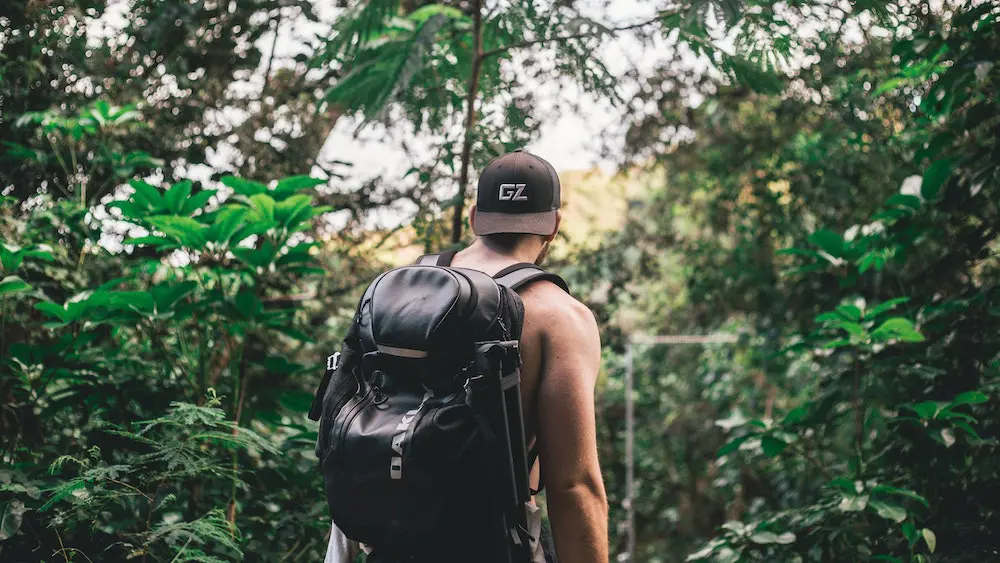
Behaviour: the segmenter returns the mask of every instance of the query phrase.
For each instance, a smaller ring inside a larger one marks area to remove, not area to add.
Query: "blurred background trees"
[[[654,3],[641,17],[619,18],[620,2],[184,2],[8,1],[0,15],[0,324],[0,435],[0,556],[5,561],[319,561],[329,525],[313,450],[315,427],[304,418],[324,358],[334,349],[364,283],[382,269],[471,239],[463,219],[476,169],[495,155],[539,140],[545,123],[575,110],[580,91],[617,117],[593,148],[618,165],[620,176],[566,173],[567,230],[551,263],[598,316],[606,349],[598,396],[601,460],[612,505],[612,554],[625,553],[622,352],[629,334],[739,333],[734,347],[641,348],[637,358],[637,561],[988,561],[999,558],[996,448],[1000,318],[997,259],[1000,11],[992,3],[695,1]],[[329,145],[345,129],[382,135],[406,154],[401,178],[367,177]]]

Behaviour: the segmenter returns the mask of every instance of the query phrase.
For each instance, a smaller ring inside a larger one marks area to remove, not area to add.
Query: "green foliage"
[[[72,476],[51,489],[49,500],[38,508],[39,513],[54,510],[56,522],[71,528],[93,526],[95,521],[126,522],[134,515],[132,526],[116,525],[114,531],[122,538],[118,547],[133,557],[171,558],[178,561],[224,561],[242,557],[237,532],[222,510],[213,510],[192,520],[183,519],[185,507],[177,501],[183,497],[183,483],[193,479],[238,478],[231,464],[231,452],[244,452],[250,455],[278,454],[277,448],[264,438],[227,420],[218,400],[212,392],[205,407],[175,402],[165,416],[123,427],[108,424],[99,430],[127,440],[108,461],[98,446],[91,447],[86,458],[78,459],[65,454],[52,462],[50,473],[58,476],[70,471]]]
[[[22,561],[40,543],[55,557],[149,558],[174,561],[231,561],[293,551],[319,558],[326,525],[310,437],[316,431],[298,422],[310,405],[299,400],[315,383],[294,356],[311,337],[301,328],[305,311],[281,298],[319,273],[309,232],[315,219],[330,208],[315,205],[311,189],[323,181],[301,175],[266,185],[228,175],[221,183],[233,190],[230,197],[183,180],[161,188],[136,178],[105,208],[133,231],[149,233],[121,240],[124,249],[115,253],[90,243],[101,223],[71,223],[79,214],[79,203],[44,200],[23,218],[5,221],[0,256],[3,271],[1,320],[5,326],[3,342],[4,434],[4,516],[1,525],[4,557]],[[267,517],[291,502],[297,511],[285,518]],[[67,246],[66,233],[83,238]],[[46,229],[32,225],[52,221]],[[70,223],[75,230],[60,233]]]
[[[893,24],[910,23],[913,33],[868,39],[862,52],[843,49],[835,36],[814,47],[818,60],[782,81],[781,90],[753,93],[712,82],[717,94],[692,111],[682,97],[656,96],[655,91],[682,91],[697,80],[667,68],[649,92],[658,112],[637,115],[630,134],[634,155],[653,158],[665,170],[664,188],[634,204],[628,225],[596,251],[565,265],[578,284],[604,285],[595,306],[613,345],[627,332],[681,333],[714,330],[747,332],[742,343],[728,350],[648,349],[637,360],[637,529],[640,560],[739,561],[980,561],[992,558],[993,532],[1000,515],[992,506],[958,500],[996,490],[997,393],[1000,358],[997,263],[1000,173],[996,157],[997,74],[993,66],[975,63],[997,44],[997,10],[983,3],[915,20],[911,5],[884,5]],[[621,439],[620,371],[615,367],[600,393],[605,445]],[[622,517],[621,450],[606,445],[603,453],[609,479],[613,521]],[[670,140],[678,122],[694,129],[693,139]],[[673,141],[666,155],[654,150]],[[622,530],[613,545],[622,550]]]
[[[658,4],[653,18],[615,27],[565,2],[484,3],[478,47],[472,3],[350,2],[319,40],[287,59],[264,47],[293,22],[320,23],[309,1],[240,3],[134,1],[119,18],[104,3],[28,2],[0,15],[0,329],[0,456],[0,559],[7,560],[320,561],[329,523],[314,455],[315,427],[303,421],[318,375],[313,368],[342,333],[360,286],[385,265],[375,255],[390,237],[363,228],[367,211],[409,202],[417,210],[404,230],[435,251],[448,236],[441,218],[465,196],[455,185],[463,164],[475,165],[536,138],[552,104],[527,87],[533,77],[571,85],[623,111],[625,161],[649,166],[657,178],[630,206],[628,221],[595,251],[573,252],[557,267],[597,312],[606,345],[598,393],[600,449],[614,524],[623,523],[626,499],[635,505],[639,561],[860,561],[981,563],[993,557],[1000,516],[986,500],[995,496],[1000,347],[997,66],[998,12],[993,3],[799,2],[697,0]],[[357,114],[363,124],[397,124],[428,141],[428,158],[415,161],[401,184],[330,185],[338,170],[318,154],[340,115]],[[621,351],[627,334],[638,333],[740,332],[737,346],[706,348],[641,348],[637,356],[637,496],[625,499]],[[677,51],[648,73],[607,64],[608,41],[631,33],[634,39]],[[353,216],[339,233],[323,214],[335,208]],[[206,156],[224,141],[233,151],[225,164]],[[612,553],[624,551],[625,529],[613,525]],[[97,30],[108,17],[123,25],[115,38]],[[707,64],[700,71],[681,64],[690,54]],[[468,131],[469,88],[478,92]]]

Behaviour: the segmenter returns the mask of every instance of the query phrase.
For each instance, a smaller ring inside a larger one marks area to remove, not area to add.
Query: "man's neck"
[[[481,238],[477,238],[473,243],[459,253],[463,260],[486,263],[516,263],[523,262],[532,263],[536,260],[542,249],[540,244],[529,243],[520,245],[515,249],[508,251],[501,251],[490,247]]]

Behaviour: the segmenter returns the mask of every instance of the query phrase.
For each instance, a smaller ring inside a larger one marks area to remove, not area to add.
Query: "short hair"
[[[510,252],[514,250],[523,242],[531,237],[540,236],[527,233],[495,233],[493,234],[479,235],[486,245],[495,251],[506,252]]]

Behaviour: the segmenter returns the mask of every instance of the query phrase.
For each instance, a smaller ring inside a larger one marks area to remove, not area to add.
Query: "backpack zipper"
[[[369,386],[364,395],[349,409],[339,433],[338,440],[335,447],[332,451],[340,450],[341,449],[350,425],[359,412],[369,405],[369,398],[374,398],[374,390],[377,386]]]
[[[510,332],[504,321],[504,312],[507,307],[508,296],[504,287],[498,284],[498,288],[500,292],[500,310],[498,313],[497,321],[502,330],[502,334],[505,341],[510,339]]]

